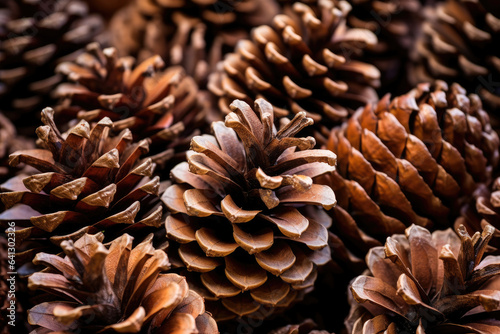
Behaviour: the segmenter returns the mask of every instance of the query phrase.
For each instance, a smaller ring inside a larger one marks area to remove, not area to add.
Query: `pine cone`
[[[332,212],[335,223],[331,230],[336,236],[336,249],[347,249],[362,259],[370,248],[379,245],[386,237],[396,233],[402,233],[407,226],[413,224],[430,228],[434,223],[441,227],[451,226],[463,203],[469,200],[479,184],[491,182],[492,171],[498,164],[499,137],[491,128],[487,113],[482,109],[479,97],[474,94],[466,95],[465,89],[454,83],[449,89],[444,82],[437,82],[435,86],[423,83],[407,94],[392,99],[387,95],[376,105],[370,105],[359,111],[343,126],[332,130],[328,147],[339,156],[337,172],[333,173],[329,182],[339,198],[339,205]]]
[[[74,83],[63,83],[57,89],[55,94],[62,99],[56,109],[56,115],[65,120],[69,120],[75,117],[91,122],[96,122],[107,116],[113,121],[113,129],[116,133],[129,127],[135,139],[150,138],[152,152],[157,153],[168,148],[167,155],[154,157],[155,163],[158,159],[163,163],[171,156],[175,147],[183,144],[187,146],[194,130],[205,123],[205,115],[197,85],[191,77],[186,76],[182,67],[172,67],[165,69],[165,64],[160,56],[154,56],[134,66],[134,59],[130,57],[118,58],[115,48],[101,49],[97,43],[87,45],[87,52],[81,55],[76,61],[59,65],[57,70]]]
[[[0,194],[0,198],[8,210],[1,215],[2,221],[16,221],[16,244],[24,252],[16,255],[16,261],[18,265],[31,260],[37,252],[50,250],[52,244],[59,244],[62,240],[79,238],[85,233],[95,233],[106,230],[108,239],[126,232],[134,234],[147,227],[157,228],[161,226],[162,209],[159,203],[159,190],[160,182],[158,177],[150,179],[156,165],[149,159],[139,162],[139,157],[148,151],[148,141],[133,143],[130,130],[123,130],[120,135],[115,137],[109,136],[109,129],[113,125],[109,118],[104,118],[91,128],[86,121],[82,121],[62,136],[53,122],[53,109],[47,108],[42,111],[42,120],[45,125],[37,128],[37,134],[44,148],[17,152],[10,156],[10,164],[14,167],[23,162],[42,172],[25,178],[23,182],[26,188]],[[37,247],[33,247],[30,243],[22,244],[31,240],[36,240]]]
[[[469,90],[478,93],[486,104],[494,110],[500,108],[500,59],[497,49],[500,42],[500,10],[496,0],[480,0],[476,1],[458,0],[447,0],[446,2],[438,4],[435,10],[432,6],[428,11],[428,20],[424,24],[422,36],[417,45],[417,60],[413,77],[418,81],[429,81],[435,79],[443,79],[458,82]]]
[[[325,331],[316,330],[317,326],[312,320],[308,319],[306,320],[300,324],[296,325],[288,325],[272,331],[268,334],[335,334]]]
[[[54,70],[58,63],[73,59],[89,41],[104,40],[100,34],[104,31],[104,24],[101,18],[95,15],[89,15],[87,6],[83,1],[71,0],[4,0],[0,6],[0,104],[3,111],[10,112],[6,115],[18,125],[26,126],[31,119],[36,121],[35,112],[39,107],[50,104],[49,93],[61,80],[60,75],[54,75]]]
[[[132,0],[109,0],[105,1],[97,0],[87,0],[91,12],[97,12],[103,15],[104,17],[109,18],[121,8],[122,8],[129,4]]]
[[[332,221],[317,205],[329,209],[335,205],[336,199],[330,187],[313,183],[313,177],[334,171],[336,155],[326,150],[312,150],[316,142],[312,137],[293,138],[299,131],[313,122],[302,112],[277,132],[273,124],[275,116],[271,105],[263,99],[257,99],[253,111],[245,102],[236,100],[229,107],[234,111],[227,116],[225,122],[212,123],[213,136],[205,135],[193,138],[186,162],[180,164],[172,170],[171,177],[176,183],[166,190],[161,198],[173,214],[166,219],[167,236],[179,243],[178,252],[180,264],[195,273],[188,280],[207,300],[221,299],[223,307],[208,308],[220,319],[248,315],[258,311],[260,306],[266,309],[289,305],[296,297],[299,291],[305,291],[313,285],[316,278],[316,267],[330,260],[327,230]]]
[[[474,193],[471,201],[463,206],[461,210],[461,216],[455,222],[455,227],[462,225],[466,226],[467,230],[471,233],[475,231],[483,229],[488,224],[493,226],[496,230],[490,243],[490,245],[496,248],[497,253],[500,249],[500,196],[500,178],[496,178],[489,188],[486,184],[480,185]]]
[[[369,45],[374,46],[377,42],[376,35],[365,29],[350,29],[346,27],[346,18],[351,8],[347,1],[318,1],[318,6],[310,7],[302,3],[295,3],[291,12],[274,17],[273,26],[261,26],[253,30],[251,40],[239,41],[234,53],[227,55],[218,72],[211,75],[208,88],[219,97],[219,108],[226,113],[230,112],[227,107],[233,99],[241,99],[250,104],[255,97],[263,97],[272,103],[277,117],[288,116],[291,110],[292,115],[305,110],[315,123],[315,128],[319,129],[326,136],[331,125],[346,118],[350,111],[371,101],[376,100],[377,96],[372,87],[378,86],[380,73],[374,66],[351,59],[364,48]]]
[[[353,334],[398,333],[478,333],[491,334],[498,333],[500,322],[497,314],[500,309],[500,291],[492,289],[487,285],[500,278],[500,257],[489,256],[481,259],[494,230],[491,226],[487,226],[481,235],[479,231],[471,238],[463,226],[458,230],[459,238],[451,229],[431,233],[424,228],[413,225],[406,230],[405,235],[398,234],[388,238],[385,247],[376,247],[370,250],[366,258],[370,272],[355,279],[350,287],[353,297],[350,316],[345,320],[348,331]]]
[[[155,249],[152,245],[152,235],[132,249],[132,237],[126,234],[113,241],[108,249],[101,243],[103,234],[91,235],[86,234],[76,241],[68,240],[61,242],[61,247],[66,255],[64,258],[46,253],[37,253],[34,263],[46,266],[48,270],[31,275],[29,279],[29,288],[47,291],[58,300],[38,304],[29,311],[28,323],[41,327],[31,333],[36,333],[58,331],[88,333],[106,332],[121,333],[218,333],[216,324],[212,317],[205,311],[203,298],[188,288],[185,278],[175,274],[162,274],[169,266],[168,258],[163,250]]]
[[[225,53],[233,49],[238,40],[246,37],[251,28],[269,22],[279,9],[273,0],[182,0],[178,1],[168,0],[135,0],[132,4],[116,14],[111,23],[113,45],[116,45],[120,54],[137,56],[141,60],[157,54],[163,57],[169,65],[182,65],[197,82],[204,86],[208,75]]]

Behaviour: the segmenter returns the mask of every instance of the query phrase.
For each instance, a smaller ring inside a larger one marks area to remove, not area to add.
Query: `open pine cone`
[[[300,324],[294,325],[288,325],[277,329],[270,332],[269,334],[333,334],[335,333],[330,333],[326,331],[318,330],[317,331],[317,326],[312,320],[308,319],[306,320]]]
[[[351,8],[348,2],[328,0],[318,2],[317,6],[310,7],[302,3],[296,3],[292,6],[293,11],[275,17],[272,26],[259,26],[252,31],[251,40],[239,41],[234,53],[228,54],[220,66],[219,71],[211,75],[208,88],[219,97],[219,108],[226,113],[230,112],[227,107],[232,100],[241,99],[250,104],[254,98],[262,97],[272,103],[276,114],[281,117],[295,114],[305,110],[308,116],[314,120],[316,128],[321,130],[325,136],[331,125],[347,117],[350,111],[378,98],[372,87],[378,86],[380,73],[374,66],[355,60],[356,55],[369,45],[374,46],[377,42],[376,35],[365,29],[351,29],[346,27],[346,18]]]
[[[272,106],[263,99],[257,99],[254,110],[245,102],[236,100],[229,107],[234,111],[226,116],[225,122],[212,123],[213,136],[205,135],[193,138],[186,162],[180,164],[172,170],[171,176],[175,183],[164,192],[162,199],[173,214],[166,219],[167,236],[179,243],[178,254],[180,265],[195,273],[187,281],[208,300],[221,299],[223,307],[210,308],[219,319],[252,314],[262,308],[287,307],[300,292],[311,288],[316,278],[316,267],[330,260],[327,229],[332,222],[319,206],[329,209],[336,204],[335,195],[329,186],[317,185],[312,179],[335,170],[336,156],[330,150],[313,150],[315,138],[293,138],[299,131],[313,122],[302,112],[277,132],[274,126],[274,114]]]
[[[178,275],[161,273],[169,268],[168,258],[163,250],[155,249],[152,245],[152,234],[134,248],[132,244],[133,238],[126,233],[111,243],[108,250],[102,243],[102,234],[93,235],[85,234],[79,239],[62,241],[61,247],[66,255],[65,257],[44,253],[37,254],[34,263],[48,267],[44,272],[35,273],[29,277],[29,288],[36,290],[43,290],[52,294],[56,301],[50,301],[39,304],[30,309],[28,319],[30,324],[38,326],[32,333],[66,332],[95,333],[207,333],[218,333],[215,321],[205,310],[203,298],[188,288],[185,278]]]
[[[137,56],[141,60],[159,53],[169,65],[182,65],[197,82],[204,85],[208,74],[213,71],[217,62],[221,60],[223,55],[233,49],[238,40],[246,37],[250,29],[256,26],[270,22],[279,9],[273,0],[165,0],[134,0],[132,4],[117,13],[111,23],[113,43],[117,47],[120,54]]]
[[[500,41],[500,9],[496,0],[479,0],[475,1],[463,0],[447,0],[428,11],[428,21],[424,24],[422,37],[417,45],[415,72],[412,76],[418,81],[429,81],[435,79],[443,79],[458,82],[469,90],[477,92],[488,106],[493,109],[500,109],[500,57],[498,51],[498,45]]]
[[[500,257],[489,256],[481,259],[494,230],[490,225],[486,226],[482,234],[478,232],[471,238],[463,226],[458,231],[459,237],[451,229],[431,233],[424,228],[413,225],[406,230],[405,235],[399,234],[388,238],[385,247],[376,247],[370,250],[366,258],[370,273],[355,278],[350,287],[353,297],[351,301],[351,312],[346,321],[348,332],[353,334],[400,333],[428,333],[451,334],[463,333],[490,334],[498,333],[500,322],[498,315],[500,308],[500,291],[487,287],[491,282],[500,279]]]
[[[89,15],[87,6],[84,1],[72,0],[3,0],[0,5],[0,108],[5,112],[9,112],[8,117],[20,125],[26,125],[30,119],[36,120],[35,113],[40,107],[49,104],[49,95],[51,91],[61,80],[61,76],[53,73],[55,68],[60,62],[74,59],[84,46],[91,41],[103,39],[100,34],[104,31],[104,24],[101,18],[95,15]],[[24,113],[29,113],[28,120]]]
[[[191,77],[185,75],[184,70],[178,66],[165,69],[165,64],[160,56],[154,56],[136,65],[132,57],[119,58],[115,48],[101,49],[97,43],[87,45],[87,52],[78,57],[77,61],[60,64],[56,69],[74,83],[62,83],[54,92],[61,100],[56,109],[56,118],[69,119],[76,117],[91,122],[96,122],[107,116],[113,121],[113,131],[118,132],[126,128],[130,129],[135,139],[150,138],[153,152],[163,151],[168,147],[167,156],[161,155],[154,159],[162,162],[172,155],[175,146],[188,143],[194,130],[205,122],[205,116],[197,85]]]
[[[332,130],[328,147],[339,156],[337,170],[329,180],[339,200],[338,206],[331,211],[335,223],[331,230],[337,237],[338,249],[347,248],[361,259],[371,247],[379,245],[387,236],[403,232],[406,227],[413,224],[429,228],[434,224],[443,227],[451,226],[464,202],[468,201],[479,184],[491,182],[493,169],[498,165],[499,137],[491,128],[487,113],[482,109],[479,97],[474,94],[467,95],[463,88],[456,84],[449,87],[443,82],[437,82],[435,86],[423,83],[405,95],[391,99],[387,94],[377,105],[369,105],[352,116],[350,120],[342,126]]]
[[[158,201],[160,182],[158,177],[150,179],[156,165],[149,159],[139,160],[140,156],[148,152],[148,142],[144,140],[133,144],[130,130],[123,130],[119,136],[113,137],[109,136],[109,130],[113,125],[109,118],[104,118],[91,128],[84,120],[61,136],[53,121],[53,109],[47,108],[42,111],[42,122],[46,125],[37,128],[37,135],[44,148],[16,152],[10,156],[10,164],[15,167],[22,162],[41,171],[22,180],[26,188],[0,194],[0,198],[8,210],[1,214],[0,221],[16,221],[16,242],[23,253],[16,255],[17,265],[32,260],[36,253],[42,250],[46,251],[66,239],[77,239],[85,233],[95,233],[105,230],[108,240],[126,231],[132,234],[136,231],[148,227],[156,228],[162,225],[162,208]]]

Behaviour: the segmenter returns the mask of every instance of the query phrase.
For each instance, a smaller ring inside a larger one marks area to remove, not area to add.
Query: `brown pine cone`
[[[87,52],[78,57],[77,61],[60,64],[56,70],[66,76],[71,83],[64,83],[57,87],[55,93],[61,100],[56,109],[56,119],[61,118],[57,123],[74,118],[84,119],[89,122],[96,122],[108,116],[113,122],[113,131],[118,132],[128,128],[136,140],[150,138],[152,153],[158,153],[167,149],[166,154],[154,157],[154,161],[163,163],[173,154],[175,146],[184,145],[178,150],[185,151],[195,130],[205,123],[205,111],[197,86],[193,78],[186,76],[184,70],[178,66],[166,68],[160,56],[154,56],[136,65],[131,57],[118,58],[115,48],[101,49],[97,43],[87,45]]]
[[[126,129],[113,138],[109,134],[109,130],[113,125],[109,118],[104,118],[91,128],[86,121],[82,121],[64,134],[60,134],[53,121],[53,109],[47,108],[42,111],[42,121],[45,125],[38,128],[37,133],[42,149],[18,151],[10,156],[10,164],[15,167],[22,162],[41,171],[22,180],[25,188],[21,186],[15,191],[0,193],[0,198],[7,209],[0,217],[3,222],[15,221],[16,225],[16,242],[20,253],[15,256],[18,265],[32,260],[36,253],[42,251],[49,251],[62,241],[68,239],[74,240],[86,233],[95,233],[105,230],[109,240],[125,232],[135,234],[150,227],[156,229],[162,225],[162,208],[158,201],[160,182],[158,177],[150,179],[156,165],[150,159],[138,160],[148,149],[148,142],[144,140],[138,143],[133,143],[130,131]]]
[[[126,234],[115,240],[107,248],[102,244],[103,234],[92,235],[84,234],[78,241],[67,240],[62,242],[61,247],[66,255],[65,257],[44,253],[37,254],[34,263],[48,267],[43,272],[35,273],[29,277],[29,287],[34,290],[43,290],[53,295],[55,301],[42,302],[29,310],[28,320],[31,325],[40,326],[31,333],[73,332],[84,333],[207,333],[218,333],[215,321],[205,310],[203,298],[189,288],[185,278],[176,274],[167,274],[161,273],[169,268],[168,258],[164,251],[153,247],[151,235],[135,247],[132,247],[133,238]]]
[[[402,233],[407,226],[413,224],[429,228],[436,224],[438,228],[451,226],[463,203],[469,200],[479,184],[491,182],[492,171],[498,164],[499,137],[491,128],[487,113],[482,109],[479,97],[474,94],[466,95],[465,89],[454,83],[450,88],[443,82],[437,82],[435,86],[423,83],[405,95],[392,99],[387,95],[377,105],[370,105],[359,111],[343,126],[333,130],[327,147],[338,155],[338,166],[329,181],[339,200],[338,206],[332,212],[335,223],[330,230],[336,235],[336,249],[348,249],[362,259],[370,248],[379,245],[386,237],[396,233]]]
[[[267,311],[275,307],[287,307],[301,293],[312,288],[316,278],[316,267],[330,260],[327,229],[332,222],[319,206],[329,209],[336,204],[335,195],[329,186],[315,184],[313,178],[335,170],[336,156],[329,150],[314,150],[315,138],[293,138],[299,131],[313,122],[302,112],[277,132],[273,124],[275,116],[271,105],[263,99],[257,99],[253,110],[245,102],[236,100],[229,107],[234,111],[226,116],[225,122],[215,122],[211,125],[215,136],[204,135],[193,138],[186,162],[180,164],[172,170],[171,176],[175,183],[165,191],[161,198],[173,214],[166,219],[167,236],[181,244],[178,249],[179,264],[193,272],[187,281],[208,300],[221,300],[223,307],[218,302],[209,308],[220,319],[253,314],[270,314],[261,311],[261,307]]]
[[[255,97],[262,97],[272,103],[277,116],[289,116],[305,110],[315,123],[315,127],[326,136],[331,125],[345,119],[352,110],[378,98],[372,87],[378,87],[380,72],[373,66],[353,59],[365,48],[377,44],[377,38],[373,33],[365,29],[351,29],[346,27],[346,19],[351,7],[346,1],[319,1],[318,6],[310,7],[302,3],[295,3],[287,14],[278,15],[274,18],[272,26],[261,26],[253,30],[251,40],[239,41],[234,53],[228,54],[219,67],[219,71],[210,76],[209,89],[220,98],[218,107],[225,113],[231,112],[227,107],[233,99],[241,99],[250,104]]]
[[[500,108],[500,57],[498,51],[498,45],[500,41],[500,9],[496,0],[480,0],[476,1],[460,0],[448,0],[435,7],[430,7],[427,12],[428,19],[424,25],[422,35],[417,45],[417,59],[414,72],[412,76],[417,82],[441,79],[457,82],[469,90],[479,94],[485,103],[494,110]]]
[[[103,19],[96,15],[89,15],[87,6],[84,1],[72,0],[3,0],[0,5],[0,108],[18,125],[24,126],[38,119],[36,113],[43,106],[49,105],[51,100],[49,96],[52,90],[61,80],[61,76],[53,73],[55,68],[61,62],[74,59],[85,45],[92,41],[99,40],[104,41],[102,34],[104,27]]]
[[[132,0],[108,0],[104,1],[100,0],[86,0],[88,3],[91,12],[97,12],[103,15],[104,17],[109,18],[113,16],[119,9],[124,7],[129,4]]]
[[[251,28],[271,21],[273,16],[278,12],[278,8],[274,0],[143,0],[135,0],[132,4],[116,14],[111,23],[112,39],[120,54],[137,56],[141,61],[153,55],[159,54],[170,65],[182,65],[194,79],[204,87],[208,74],[212,72],[217,62],[221,60],[224,54],[231,51],[239,40],[247,37]]]
[[[489,256],[483,259],[483,254],[494,231],[491,226],[486,226],[482,234],[478,232],[471,238],[463,226],[458,231],[459,237],[451,229],[431,233],[424,228],[413,225],[405,230],[405,235],[398,234],[388,238],[385,245],[371,249],[366,258],[369,272],[356,278],[350,287],[351,293],[351,312],[345,323],[349,334],[367,334],[386,333],[390,334],[421,333],[455,334],[460,333],[493,334],[498,333],[500,326],[498,314],[500,307],[500,291],[488,285],[500,279],[500,257]]]
[[[294,325],[288,325],[272,331],[268,334],[333,334],[335,333],[330,333],[326,331],[318,330],[317,331],[317,326],[312,320],[308,319],[306,320],[300,324]]]

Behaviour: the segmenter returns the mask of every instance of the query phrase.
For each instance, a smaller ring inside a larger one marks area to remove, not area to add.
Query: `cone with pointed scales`
[[[86,234],[74,242],[69,240],[60,243],[66,257],[43,253],[38,253],[33,262],[48,267],[43,271],[29,276],[29,288],[37,290],[45,290],[56,300],[39,304],[30,309],[28,322],[38,327],[32,333],[64,332],[95,333],[198,333],[213,334],[218,333],[216,324],[212,317],[205,311],[203,298],[188,288],[185,278],[176,274],[162,273],[170,267],[165,251],[152,247],[152,234],[137,246],[132,247],[133,238],[126,234],[115,240],[106,248],[102,243],[103,234],[90,235]]]
[[[187,281],[208,300],[214,301],[208,309],[219,319],[258,314],[269,314],[269,312],[259,312],[259,308],[287,307],[300,294],[311,288],[316,278],[316,267],[330,260],[327,230],[332,221],[320,206],[329,209],[336,204],[335,195],[329,186],[317,185],[313,178],[335,170],[336,156],[330,151],[312,149],[316,143],[312,137],[294,138],[295,134],[313,122],[302,112],[277,132],[273,124],[275,116],[271,105],[263,99],[257,99],[253,109],[243,101],[235,100],[230,107],[233,112],[226,116],[225,122],[216,122],[211,125],[215,136],[205,135],[193,138],[187,160],[173,169],[170,176],[177,183],[168,188],[161,198],[173,214],[166,219],[167,236],[179,243],[177,253],[172,255],[179,265],[192,271]]]

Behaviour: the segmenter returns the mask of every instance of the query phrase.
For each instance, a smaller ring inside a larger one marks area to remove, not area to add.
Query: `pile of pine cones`
[[[0,333],[77,333],[210,334],[214,333],[347,334],[500,333],[500,1],[490,0],[0,0]]]

